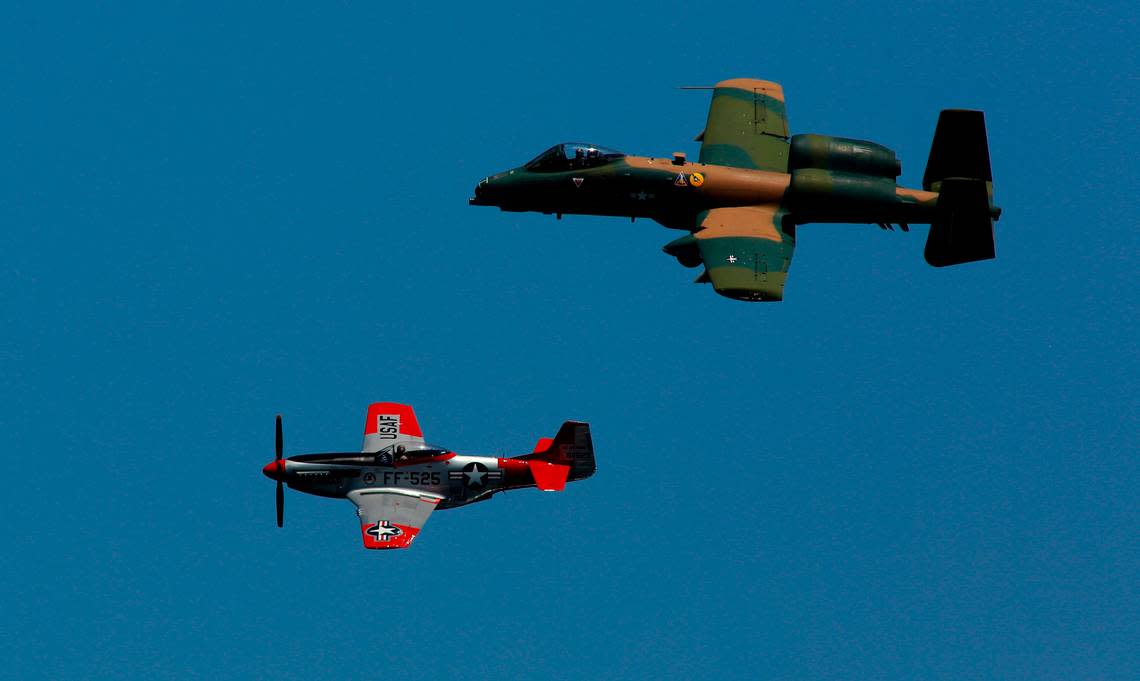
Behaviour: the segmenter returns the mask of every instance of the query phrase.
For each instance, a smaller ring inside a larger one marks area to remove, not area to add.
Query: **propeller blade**
[[[277,482],[276,493],[276,501],[277,525],[279,528],[283,527],[283,513],[284,495],[282,482],[280,480]]]
[[[279,528],[283,527],[283,513],[284,497],[283,484],[281,479],[283,471],[282,467],[279,463],[276,491],[276,513],[277,525]],[[276,415],[275,461],[280,462],[282,458],[283,448],[283,443],[282,420],[281,415]]]

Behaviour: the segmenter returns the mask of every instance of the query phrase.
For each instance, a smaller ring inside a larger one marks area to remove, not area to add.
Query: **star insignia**
[[[382,542],[390,541],[394,537],[402,535],[403,531],[386,520],[376,522],[376,524],[368,528],[367,533],[376,540]]]

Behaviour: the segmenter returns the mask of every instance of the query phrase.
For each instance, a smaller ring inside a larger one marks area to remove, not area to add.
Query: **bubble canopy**
[[[556,145],[546,150],[524,166],[528,170],[534,172],[556,172],[601,166],[624,157],[625,153],[591,144],[570,142]]]
[[[424,443],[406,442],[387,446],[375,453],[376,461],[385,462],[429,458],[445,454],[449,451],[445,448]]]

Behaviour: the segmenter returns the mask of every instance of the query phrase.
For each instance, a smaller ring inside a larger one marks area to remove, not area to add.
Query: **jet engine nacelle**
[[[896,178],[901,172],[901,164],[894,151],[874,142],[813,134],[792,135],[789,162],[789,171],[808,168],[868,175],[877,177]]]
[[[792,210],[792,215],[797,223],[818,222],[873,223],[895,220],[885,216],[884,211],[897,205],[895,181],[891,179],[863,174],[807,168],[792,171],[788,197],[788,203]]]

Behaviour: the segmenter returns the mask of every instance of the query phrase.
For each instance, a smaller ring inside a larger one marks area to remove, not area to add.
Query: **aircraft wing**
[[[364,547],[368,549],[396,549],[409,547],[432,512],[443,499],[438,496],[397,489],[364,489],[351,492],[347,496],[357,507],[357,513],[360,519]]]
[[[785,232],[784,219],[785,211],[775,203],[751,206],[711,209],[698,215],[697,230],[693,234],[706,269],[700,280],[710,281],[717,293],[736,299],[775,301],[782,300],[785,281],[795,247],[794,227],[789,226]]]
[[[779,84],[755,79],[732,79],[718,83],[714,88],[705,130],[697,139],[702,142],[699,161],[703,163],[786,173],[788,165],[789,137],[783,91]]]
[[[366,419],[362,452],[376,452],[390,444],[424,444],[424,439],[413,409],[409,405],[382,402],[369,405]]]

